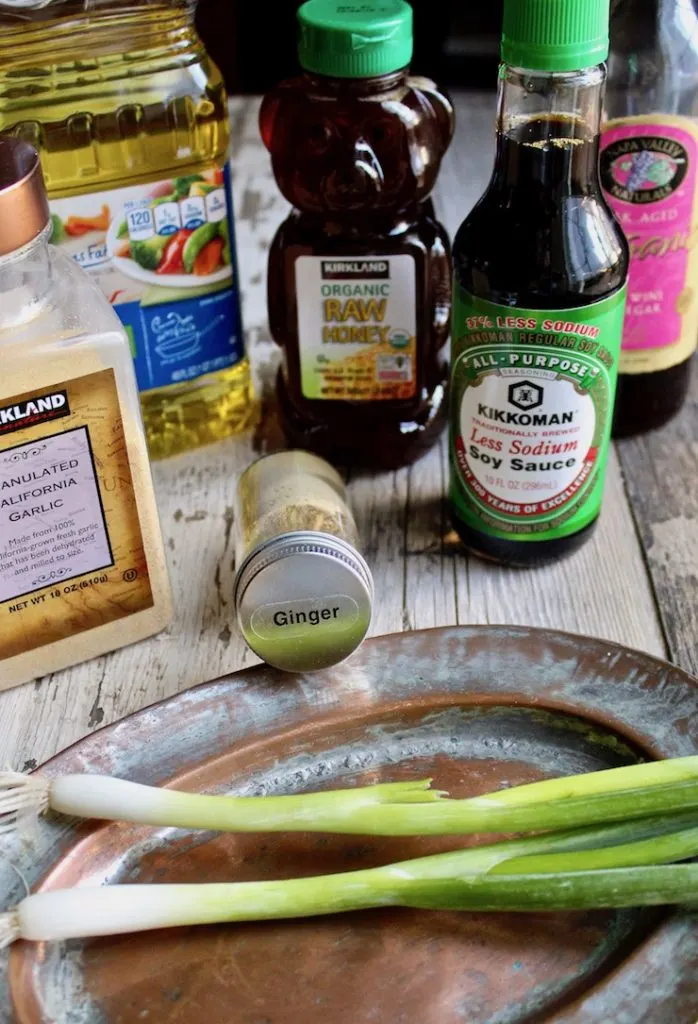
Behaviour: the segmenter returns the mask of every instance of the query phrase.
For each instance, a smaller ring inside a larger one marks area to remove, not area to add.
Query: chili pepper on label
[[[165,249],[162,261],[156,270],[156,274],[163,274],[180,272],[184,272],[183,257],[183,253],[184,247],[192,231],[187,229],[180,229],[172,238]]]

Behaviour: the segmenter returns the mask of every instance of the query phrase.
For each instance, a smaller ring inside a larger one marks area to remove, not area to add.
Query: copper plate
[[[472,627],[407,633],[370,640],[349,662],[314,675],[286,677],[264,665],[188,691],[87,738],[49,763],[49,774],[89,770],[194,790],[281,793],[429,775],[455,795],[470,795],[504,784],[628,763],[639,757],[686,755],[698,750],[698,683],[684,673],[655,659],[605,642],[524,628]],[[380,910],[306,921],[182,929],[80,943],[14,946],[0,993],[0,1019],[28,1024],[366,1024],[513,1024],[543,1020],[569,1024],[693,1024],[698,1017],[698,927],[687,911],[510,915]],[[57,820],[41,824],[32,849],[15,845],[10,856],[34,889],[123,881],[175,881],[271,878],[361,867],[457,845],[459,841],[315,836],[213,836],[114,824],[92,826]],[[2,857],[0,875],[4,907],[22,897],[21,881]]]

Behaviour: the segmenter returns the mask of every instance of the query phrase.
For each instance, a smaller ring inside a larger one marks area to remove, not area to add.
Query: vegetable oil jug
[[[0,130],[29,142],[39,151],[50,200],[53,242],[94,276],[126,328],[133,353],[151,456],[160,457],[227,436],[247,426],[251,412],[250,380],[240,321],[227,150],[229,131],[224,85],[193,27],[193,0],[0,0]]]

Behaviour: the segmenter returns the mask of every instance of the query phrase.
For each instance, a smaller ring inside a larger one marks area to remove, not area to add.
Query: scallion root
[[[20,936],[19,911],[15,909],[8,912],[0,913],[0,949],[4,949],[22,936]]]
[[[27,775],[10,771],[0,772],[0,834],[19,830],[26,824],[31,824],[39,816],[48,810],[50,783],[48,779],[40,775]]]

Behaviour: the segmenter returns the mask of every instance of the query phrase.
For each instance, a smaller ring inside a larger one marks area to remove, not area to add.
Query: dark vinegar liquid
[[[582,307],[608,297],[625,283],[628,263],[628,245],[601,193],[598,177],[598,139],[579,119],[565,115],[534,118],[517,123],[498,134],[495,173],[486,193],[460,228],[453,246],[455,280],[471,294],[498,304],[522,308],[552,310]],[[467,547],[481,556],[512,565],[534,565],[566,555],[582,545],[595,525],[595,521],[569,537],[536,541],[503,539],[473,528],[462,520],[452,503],[451,514],[454,527]]]
[[[678,413],[685,401],[690,383],[691,358],[673,366],[656,372],[637,374],[620,374],[618,380],[616,403],[613,424],[613,436],[619,438],[633,436],[664,425]]]

